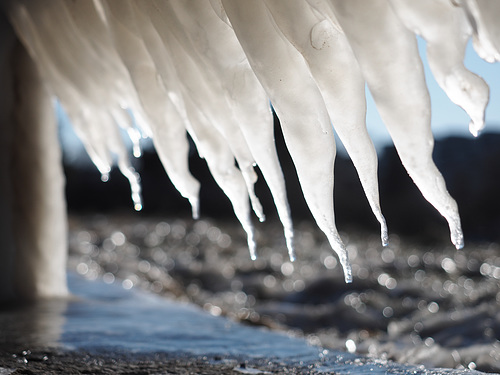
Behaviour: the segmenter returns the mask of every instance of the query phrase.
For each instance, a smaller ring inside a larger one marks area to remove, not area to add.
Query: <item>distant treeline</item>
[[[466,240],[500,241],[500,134],[483,134],[478,139],[454,137],[436,141],[434,153],[435,162],[445,177],[448,189],[459,205]],[[387,147],[379,155],[379,176],[382,210],[385,216],[391,233],[416,236],[430,240],[445,238],[448,234],[447,223],[422,196],[403,168],[393,147]],[[66,189],[69,211],[75,213],[133,211],[128,181],[114,168],[107,183],[102,183],[97,169],[65,164],[67,183]],[[168,178],[155,152],[151,150],[145,152],[143,156],[135,161],[135,167],[140,174],[143,193],[144,209],[139,215],[189,216],[191,212],[189,204],[175,189]],[[374,232],[378,231],[378,224],[371,212],[352,163],[348,158],[338,155],[335,166],[335,201],[336,219],[339,230],[348,227],[357,227]],[[196,152],[191,152],[190,167],[193,174],[202,184],[200,195],[202,217],[235,218],[229,201],[213,180],[204,161],[199,158]],[[286,180],[289,200],[295,220],[313,220],[304,201],[290,157],[283,144],[281,136],[278,130],[276,136],[279,155]],[[278,219],[271,196],[262,176],[256,184],[256,191],[264,207],[268,220]]]

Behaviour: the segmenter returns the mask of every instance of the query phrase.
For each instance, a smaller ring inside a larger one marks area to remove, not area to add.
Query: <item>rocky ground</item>
[[[345,285],[340,267],[322,234],[309,222],[297,224],[296,240],[298,261],[290,263],[279,224],[270,223],[258,226],[259,259],[254,262],[250,261],[243,232],[236,223],[218,223],[206,220],[143,218],[121,216],[72,218],[70,268],[90,279],[102,278],[106,282],[119,282],[126,288],[136,286],[173,299],[195,303],[214,315],[224,315],[235,321],[287,331],[306,338],[309,342],[333,349],[346,350],[369,356],[436,367],[467,368],[500,373],[500,314],[498,308],[500,300],[500,253],[498,244],[488,243],[469,245],[459,252],[445,241],[432,245],[408,241],[393,235],[389,247],[381,248],[377,235],[367,235],[353,230],[343,234],[353,266],[354,283]]]
[[[112,374],[147,375],[151,374],[174,375],[211,375],[225,374],[229,375],[248,374],[311,374],[318,373],[315,369],[307,366],[286,366],[280,362],[265,361],[241,362],[235,359],[226,359],[218,357],[212,358],[203,357],[195,358],[162,354],[136,355],[113,353],[99,355],[82,352],[69,352],[46,350],[33,352],[20,352],[13,355],[11,351],[5,352],[0,351],[0,374],[5,375],[10,374],[14,375],[27,374],[62,374],[66,375],[93,374],[97,375]]]

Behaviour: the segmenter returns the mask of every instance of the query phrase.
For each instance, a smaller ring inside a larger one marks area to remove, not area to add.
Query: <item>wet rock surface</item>
[[[277,361],[254,361],[250,362],[243,360],[241,362],[234,358],[211,357],[201,356],[197,358],[161,353],[148,354],[150,355],[111,352],[98,354],[93,353],[46,350],[37,352],[26,351],[15,354],[0,351],[0,374],[12,375],[25,374],[121,374],[140,374],[144,375],[153,374],[177,375],[200,374],[210,375],[221,374],[235,375],[240,374],[280,374],[284,371],[288,374],[309,374],[320,373],[313,368],[303,365],[288,366]]]
[[[499,236],[500,210],[498,169],[500,165],[499,134],[484,134],[477,139],[451,138],[436,142],[434,157],[446,180],[448,189],[460,206],[466,242],[464,250],[457,251],[448,243],[446,223],[422,197],[404,170],[394,149],[389,147],[380,154],[379,172],[382,207],[392,234],[389,247],[382,249],[377,233],[377,223],[368,206],[352,163],[339,155],[336,161],[335,201],[337,222],[348,248],[353,267],[354,282],[346,286],[336,257],[311,219],[283,142],[278,145],[296,228],[297,262],[289,262],[281,227],[274,221],[273,204],[267,188],[260,178],[255,189],[267,212],[268,223],[256,223],[259,260],[250,261],[244,233],[234,217],[230,204],[211,177],[204,162],[193,153],[189,162],[193,173],[202,182],[201,197],[202,216],[216,219],[196,221],[163,216],[165,213],[187,215],[191,209],[171,185],[156,155],[147,151],[134,165],[141,175],[144,197],[144,212],[132,214],[128,182],[113,169],[109,183],[103,184],[95,168],[66,165],[68,206],[71,212],[69,269],[90,280],[99,280],[125,288],[139,288],[182,302],[194,303],[213,315],[223,315],[234,321],[254,326],[262,326],[306,338],[309,343],[364,355],[385,365],[387,360],[460,369],[469,368],[487,372],[500,372],[500,255]],[[157,374],[314,373],[322,370],[270,361],[248,362],[248,358],[204,357],[152,353],[148,354],[67,352],[48,347],[36,337],[19,337],[13,327],[0,336],[0,374],[71,373],[90,373]],[[17,310],[7,323],[11,328],[24,318]],[[421,368],[410,373],[431,373]],[[87,212],[102,212],[106,215],[94,215]]]
[[[310,222],[296,224],[297,262],[289,262],[281,229],[277,223],[257,224],[258,260],[250,261],[243,230],[235,223],[129,216],[72,217],[69,268],[89,279],[101,279],[108,283],[120,283],[125,289],[137,287],[178,300],[195,303],[213,315],[224,315],[232,320],[286,331],[305,338],[311,343],[338,350],[344,350],[383,359],[390,359],[405,363],[423,364],[430,367],[469,368],[489,372],[500,372],[500,288],[500,247],[495,243],[469,244],[458,252],[445,239],[433,245],[417,243],[392,235],[389,247],[382,248],[378,236],[353,230],[343,235],[353,266],[354,283],[345,285],[338,261],[320,232]]]
[[[458,203],[466,241],[500,241],[500,201],[497,194],[500,189],[500,176],[497,172],[500,168],[500,133],[483,133],[479,138],[451,137],[436,141],[433,155],[436,164],[444,176],[449,192]],[[433,241],[440,240],[448,228],[445,221],[423,197],[403,167],[394,147],[388,146],[379,152],[379,178],[381,207],[391,232],[407,236],[417,236],[420,241],[426,239]],[[99,173],[90,161],[85,165],[66,163],[65,170],[67,177],[66,194],[70,211],[78,213],[103,213],[128,210],[132,207],[128,182],[115,167],[111,172],[109,181],[102,184]],[[358,228],[374,232],[378,224],[369,207],[353,164],[346,155],[338,154],[335,161],[335,201],[336,221],[340,229],[355,223]],[[189,204],[175,189],[166,175],[158,157],[154,152],[146,150],[141,158],[133,160],[135,169],[140,173],[143,190],[144,212],[154,215],[191,212]],[[210,217],[231,221],[235,219],[230,202],[212,178],[204,160],[200,159],[193,148],[189,162],[192,173],[201,183],[200,200],[202,217]],[[284,144],[279,128],[275,126],[275,133],[278,152],[287,185],[287,191],[294,220],[313,220],[304,200],[293,164]],[[273,200],[261,175],[254,187],[268,218],[276,218]]]

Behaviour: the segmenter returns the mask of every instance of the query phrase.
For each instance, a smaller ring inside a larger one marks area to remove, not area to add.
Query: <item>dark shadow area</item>
[[[370,209],[352,162],[340,155],[336,159],[335,189],[336,221],[348,250],[353,269],[354,283],[345,285],[336,256],[329,247],[325,237],[313,223],[280,131],[276,126],[276,143],[287,185],[287,191],[294,219],[297,259],[295,263],[288,262],[284,238],[269,190],[261,175],[255,187],[268,219],[264,224],[256,222],[257,261],[250,262],[245,234],[234,215],[230,202],[213,180],[204,160],[199,158],[193,146],[190,158],[191,173],[201,182],[201,221],[190,220],[190,206],[173,187],[156,154],[150,150],[133,163],[142,178],[144,209],[139,213],[134,212],[127,180],[115,168],[106,184],[92,165],[81,169],[66,164],[68,205],[70,212],[70,254],[68,268],[89,279],[137,287],[176,300],[194,303],[210,313],[251,325],[261,325],[302,335],[315,345],[344,351],[349,343],[357,353],[438,367],[473,367],[482,371],[498,372],[500,318],[498,312],[500,268],[498,264],[498,249],[500,217],[499,182],[496,172],[500,166],[500,134],[484,134],[478,138],[448,138],[436,142],[434,158],[460,208],[467,247],[458,251],[449,242],[447,223],[423,197],[404,169],[394,148],[388,146],[379,155],[379,174],[381,203],[391,234],[389,247],[382,248],[379,238],[379,225]]]
[[[500,134],[483,134],[478,139],[453,137],[436,141],[434,155],[435,162],[445,178],[450,193],[458,201],[466,240],[483,241],[500,241],[500,200],[497,195],[500,190]],[[447,224],[437,211],[424,199],[402,166],[394,147],[386,147],[379,155],[379,177],[381,204],[390,232],[414,237],[420,241],[434,241],[444,239],[448,231]],[[133,211],[128,182],[116,168],[111,171],[109,182],[101,182],[99,173],[91,164],[84,167],[65,164],[67,183],[66,189],[69,211],[75,213]],[[374,232],[378,232],[378,224],[370,209],[352,162],[345,156],[338,154],[335,165],[335,201],[336,219],[339,229],[353,227]],[[165,172],[154,150],[146,150],[141,158],[134,160],[134,165],[141,177],[144,205],[141,215],[169,215],[190,216],[190,205],[175,189]],[[225,218],[235,218],[230,202],[212,178],[205,161],[199,158],[193,146],[190,158],[191,173],[201,182],[200,200],[202,217]],[[284,143],[280,128],[276,126],[276,140],[278,152],[287,185],[287,191],[294,221],[313,220],[303,197],[293,164]],[[268,187],[258,170],[259,176],[255,189],[269,220],[278,219]]]

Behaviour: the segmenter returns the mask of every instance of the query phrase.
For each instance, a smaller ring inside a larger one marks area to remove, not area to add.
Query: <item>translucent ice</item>
[[[193,217],[199,217],[199,205],[198,201],[199,185],[189,171],[187,160],[189,147],[184,128],[181,118],[169,97],[163,82],[158,77],[158,71],[153,56],[149,53],[147,45],[160,45],[154,30],[147,29],[136,15],[140,15],[135,10],[131,2],[124,2],[120,4],[114,2],[104,3],[104,8],[107,15],[109,28],[116,49],[127,69],[138,95],[151,129],[153,141],[162,162],[173,183],[184,197],[188,199],[192,206]]]
[[[318,225],[326,235],[342,264],[346,282],[352,278],[346,249],[336,228],[333,199],[335,147],[334,128],[345,146],[355,166],[370,206],[380,224],[382,244],[387,244],[387,226],[380,206],[377,176],[377,156],[365,125],[366,108],[365,83],[369,88],[406,169],[424,196],[448,221],[453,244],[459,249],[464,244],[457,204],[447,191],[443,177],[432,160],[433,140],[430,124],[430,101],[416,42],[416,34],[427,40],[427,58],[437,81],[453,102],[462,107],[471,118],[470,130],[476,136],[484,125],[484,111],[489,99],[488,87],[483,79],[465,68],[462,62],[466,43],[472,36],[476,52],[489,62],[500,60],[499,4],[488,0],[465,0],[455,4],[449,1],[341,0],[216,0],[206,1],[184,0],[93,0],[51,0],[37,1],[6,1],[6,10],[19,38],[38,66],[50,93],[60,101],[104,181],[115,163],[130,182],[134,207],[141,210],[140,178],[131,166],[129,152],[122,137],[127,133],[132,142],[134,156],[140,156],[140,138],[150,136],[165,169],[178,191],[191,202],[193,218],[199,216],[199,183],[188,170],[188,132],[218,184],[230,199],[236,215],[247,234],[251,257],[257,257],[251,209],[262,222],[265,218],[264,210],[254,190],[257,166],[270,187],[284,231],[290,259],[294,260],[293,229],[283,176],[275,148],[270,100],[279,118],[286,143],[296,169],[305,199]]]
[[[387,127],[403,164],[411,177],[426,199],[447,219],[450,229],[452,243],[458,248],[463,247],[463,237],[457,205],[446,189],[445,181],[432,160],[433,140],[430,123],[430,100],[418,51],[415,35],[405,27],[385,0],[377,0],[367,3],[357,0],[347,2],[332,0],[336,15],[352,47],[381,116]]]
[[[214,122],[223,126],[220,129],[230,144],[234,145],[233,149],[240,169],[243,169],[245,178],[254,210],[261,221],[265,220],[264,215],[253,190],[253,184],[256,177],[253,171],[254,163],[259,166],[272,192],[284,229],[291,260],[295,257],[293,247],[293,229],[286,194],[284,181],[274,145],[273,128],[273,119],[265,92],[260,85],[245,57],[244,53],[232,29],[213,12],[207,2],[191,1],[174,1],[173,6],[189,39],[184,45],[191,43],[205,74],[205,80],[211,85],[212,90],[220,92],[224,102],[217,114],[217,119],[227,119]],[[212,74],[207,73],[209,66]]]
[[[305,198],[318,225],[327,236],[333,249],[337,252],[343,267],[346,281],[350,282],[352,278],[346,250],[338,234],[334,220],[333,197],[333,166],[336,150],[334,137],[327,111],[318,88],[315,83],[303,58],[281,33],[278,33],[264,2],[222,1],[227,15],[254,71],[268,94],[280,119],[285,140],[295,165]],[[274,47],[272,49],[261,43],[264,39]]]
[[[266,4],[279,28],[287,38],[298,50],[303,55],[320,90],[334,128],[342,141],[357,170],[370,205],[381,226],[381,239],[384,246],[388,244],[388,236],[386,222],[380,209],[377,175],[377,157],[376,152],[365,125],[366,105],[364,88],[365,84],[358,65],[347,40],[336,21],[332,13],[320,14],[303,1],[297,0],[284,2],[277,0],[265,0]]]
[[[500,3],[486,0],[464,0],[461,4],[473,30],[473,44],[478,55],[486,61],[492,63],[496,61],[500,61],[500,27],[498,23],[498,15],[500,11]]]
[[[117,82],[106,61],[114,62],[111,58],[105,59],[98,55],[94,46],[88,39],[88,33],[82,33],[75,23],[67,6],[72,4],[61,0],[52,0],[43,5],[37,2],[16,2],[11,12],[14,26],[30,52],[38,62],[53,94],[58,97],[68,114],[92,159],[102,174],[107,176],[113,163],[113,154],[117,159],[119,168],[130,181],[135,209],[142,208],[138,179],[130,164],[129,157],[114,119],[122,119],[120,104],[127,102],[119,94],[120,88],[114,89]],[[92,12],[82,13],[88,16],[81,24],[89,25]],[[128,127],[131,122],[121,121],[117,124]],[[109,44],[107,50],[113,50]],[[103,22],[97,18],[97,23]],[[102,34],[104,39],[108,34]]]
[[[489,87],[483,79],[465,68],[463,61],[467,43],[472,33],[472,29],[462,9],[454,5],[448,0],[433,1],[427,0],[417,2],[409,1],[390,0],[391,5],[403,23],[411,30],[425,39],[427,43],[427,58],[431,69],[438,83],[452,101],[464,109],[472,119],[469,128],[473,135],[477,136],[484,127],[485,110],[489,99]]]

